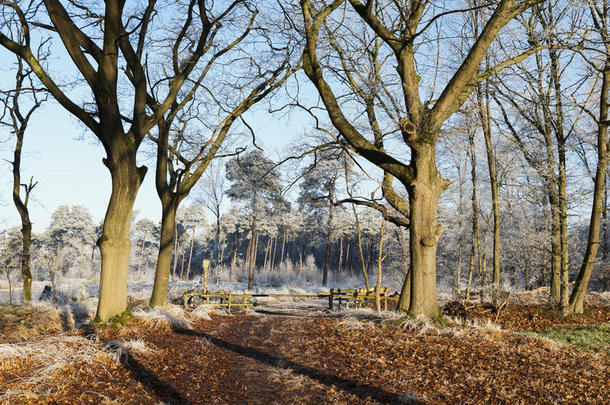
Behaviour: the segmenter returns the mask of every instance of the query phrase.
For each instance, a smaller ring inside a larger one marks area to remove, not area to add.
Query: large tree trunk
[[[175,239],[174,233],[176,228],[176,219],[177,205],[173,199],[169,197],[161,198],[162,206],[162,216],[161,221],[160,242],[154,284],[149,306],[153,307],[166,305],[167,301],[169,286],[170,271],[172,264],[172,256],[174,247]],[[177,261],[177,254],[174,258],[174,266]]]
[[[603,79],[600,97],[600,111],[598,119],[597,148],[598,156],[598,160],[594,184],[594,190],[587,245],[581,268],[577,277],[575,286],[569,301],[569,311],[577,313],[583,313],[584,309],[583,304],[585,295],[589,281],[595,265],[595,260],[599,246],[600,223],[602,213],[603,197],[607,169],[609,160],[608,151],[607,128],[608,130],[608,96],[610,89],[610,56],[606,61],[605,68],[602,74]]]
[[[410,304],[408,312],[415,315],[420,314],[433,316],[438,314],[438,308],[436,282],[436,258],[437,244],[443,230],[437,219],[437,210],[439,197],[446,187],[446,182],[441,176],[436,167],[434,149],[432,145],[421,144],[419,148],[412,150],[412,161],[411,165],[415,167],[416,178],[410,184],[406,185],[409,195],[410,209],[410,256],[411,284]]]
[[[173,237],[173,252],[172,279],[176,280],[176,271],[178,259],[178,255],[179,249],[180,248],[178,239],[177,230],[177,224],[174,224]]]
[[[106,321],[116,315],[123,313],[127,308],[127,282],[130,254],[130,241],[129,237],[130,223],[133,206],[137,193],[146,172],[146,167],[137,168],[135,160],[135,153],[130,153],[117,146],[110,157],[105,163],[110,170],[112,181],[112,191],[103,226],[103,232],[98,242],[101,254],[101,267],[99,300],[97,310],[96,321]]]

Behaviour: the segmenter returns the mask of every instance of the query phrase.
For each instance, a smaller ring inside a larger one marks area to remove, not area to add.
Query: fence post
[[[210,262],[208,259],[204,259],[202,263],[203,267],[203,286],[204,302],[208,303],[207,290],[207,281],[208,271],[210,266]]]
[[[248,297],[247,296],[247,291],[245,291],[243,295],[242,308],[242,312],[245,312],[246,305]]]

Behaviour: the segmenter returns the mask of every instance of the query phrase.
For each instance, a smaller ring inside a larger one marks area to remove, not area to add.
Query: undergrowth
[[[122,313],[114,316],[105,322],[101,322],[97,318],[95,322],[97,326],[106,326],[115,329],[137,322],[137,318],[133,314],[129,308]]]
[[[568,329],[548,330],[537,332],[532,332],[531,334],[564,343],[582,349],[597,352],[601,352],[610,353],[610,324],[601,324],[575,329]]]

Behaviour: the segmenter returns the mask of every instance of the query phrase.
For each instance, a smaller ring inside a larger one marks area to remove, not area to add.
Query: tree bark
[[[221,265],[222,261],[222,257],[224,252],[224,245],[221,249],[220,242],[221,235],[220,212],[220,208],[218,204],[216,206],[216,250],[217,248],[216,263],[217,267]]]
[[[185,245],[186,241],[181,246],[181,248],[182,248],[180,253],[182,258],[181,262],[180,279],[183,280],[184,280],[184,273],[185,255],[185,251],[186,249],[184,245]]]
[[[222,265],[224,257],[224,253],[226,246],[226,235],[223,235],[220,254],[219,266]]]
[[[474,134],[469,134],[469,142],[471,166],[472,196],[472,222],[471,247],[469,273],[467,291],[467,300],[470,299],[472,276],[474,272],[475,262],[475,256],[478,260],[477,263],[477,267],[479,278],[479,283],[481,298],[483,293],[484,283],[482,279],[481,266],[481,252],[479,228],[479,210],[477,194],[477,183],[476,160],[476,148],[474,142]]]
[[[340,274],[342,270],[343,262],[343,235],[341,235],[339,242],[339,253],[337,270],[337,274]]]
[[[331,253],[331,248],[332,232],[333,230],[332,225],[334,210],[334,182],[329,189],[329,198],[328,215],[327,232],[327,236],[325,252],[323,268],[323,280],[322,282],[323,286],[326,286],[328,281],[328,272]]]
[[[179,243],[177,235],[177,226],[174,220],[173,237],[173,251],[172,272],[172,277],[175,281],[176,275],[176,270],[178,259]]]
[[[584,309],[583,303],[589,281],[594,268],[596,255],[599,247],[600,221],[602,213],[603,199],[603,195],[609,158],[608,153],[608,141],[607,137],[608,123],[608,97],[610,89],[610,53],[607,57],[602,75],[602,85],[600,97],[597,137],[597,145],[598,161],[595,175],[593,200],[586,251],[583,260],[569,303],[569,311],[576,313],[583,313]],[[610,52],[610,45],[606,48]]]
[[[499,198],[499,191],[492,143],[490,106],[489,93],[489,84],[487,81],[483,92],[480,85],[477,90],[479,115],[482,125],[486,148],[486,152],[491,189],[493,217],[493,289],[493,301],[497,300],[500,287],[500,221]]]
[[[253,287],[254,269],[256,260],[257,238],[258,240],[257,229],[256,218],[253,218],[251,227],[251,231],[249,259],[248,282],[248,290],[251,290]]]
[[[269,253],[271,248],[271,243],[272,239],[270,235],[269,237],[265,247],[265,254],[263,262],[263,270],[267,272],[268,266]]]
[[[286,228],[284,227],[282,238],[282,244],[280,258],[280,267],[284,262],[284,254],[286,238]]]
[[[174,252],[174,245],[178,240],[173,236],[176,228],[176,209],[171,198],[165,198],[161,200],[162,202],[162,212],[160,238],[160,242],[154,283],[150,303],[150,307],[163,306],[167,304],[170,274],[170,269],[172,266],[172,256]],[[174,255],[174,270],[177,260],[176,254]]]
[[[359,254],[362,270],[363,278],[364,276],[365,287],[368,291],[370,288],[367,271],[367,268],[364,257],[362,245],[362,235],[360,223],[358,215],[355,208],[355,204],[352,204],[352,209],[355,217],[357,232],[357,239]]]
[[[102,235],[97,243],[101,253],[101,269],[99,298],[96,319],[100,321],[105,321],[127,310],[127,281],[129,265],[130,247],[129,235],[131,215],[136,196],[146,172],[146,167],[137,167],[136,163],[135,154],[121,149],[127,141],[123,141],[112,150],[110,156],[105,162],[111,173],[112,185],[112,190],[109,203],[104,222]]]
[[[602,227],[603,225],[602,234],[602,263],[608,263],[609,244],[608,235],[608,218],[607,214],[609,209],[608,204],[608,183],[609,179],[606,175],[606,181],[604,189],[603,197],[602,216]]]
[[[188,262],[187,269],[186,279],[189,280],[190,274],[191,265],[192,261],[193,250],[194,244],[195,229],[193,226],[191,238],[191,243],[190,247],[189,256]]]
[[[403,239],[401,237],[401,233],[396,229],[396,234],[399,241],[401,251],[401,255],[403,266],[405,273],[405,277],[397,306],[397,311],[404,312],[408,311],[410,303],[411,278],[411,274],[407,258],[405,246]]]
[[[145,233],[142,238],[142,242],[141,246],[140,255],[138,263],[138,267],[137,270],[138,274],[141,274],[142,265],[144,260],[144,251],[147,234]]]
[[[19,214],[21,221],[22,249],[21,256],[21,271],[23,282],[23,288],[22,292],[23,302],[27,303],[31,302],[31,296],[32,276],[30,266],[30,255],[32,235],[32,227],[29,216],[28,203],[30,193],[36,184],[31,179],[29,185],[24,185],[25,189],[25,200],[21,199],[20,191],[21,183],[21,158],[25,129],[23,125],[16,133],[17,138],[12,165],[13,181],[13,191],[12,195],[14,204]]]
[[[438,201],[447,184],[438,171],[436,165],[434,147],[426,144],[420,144],[419,148],[413,149],[412,165],[417,168],[415,179],[407,187],[410,204],[410,242],[411,293],[410,298],[409,313],[414,314],[434,315],[438,314],[438,307],[436,283],[436,258],[437,244],[444,228],[438,224],[437,215]]]
[[[274,270],[276,265],[275,258],[276,258],[277,248],[277,242],[278,244],[277,236],[273,238],[273,248],[271,264],[271,270]]]
[[[559,56],[556,49],[550,48],[549,53],[551,64],[551,79],[554,91],[555,105],[555,123],[554,128],[558,155],[558,172],[557,176],[558,198],[559,223],[560,245],[560,306],[565,311],[567,310],[569,295],[569,263],[568,240],[567,213],[566,168],[566,138],[564,132],[564,126],[562,94],[560,75]]]
[[[383,253],[383,241],[386,223],[385,219],[383,217],[381,223],[379,244],[378,248],[379,252],[378,251],[377,270],[377,276],[375,292],[375,297],[376,311],[379,312],[381,311],[381,304],[380,297],[382,277],[382,263],[384,258]]]

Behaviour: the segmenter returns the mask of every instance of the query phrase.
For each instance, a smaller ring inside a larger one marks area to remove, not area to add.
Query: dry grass
[[[212,306],[202,305],[193,310],[185,310],[182,306],[169,304],[163,307],[147,308],[137,308],[131,313],[150,327],[166,330],[175,329],[193,329],[193,322],[202,321],[207,321],[212,320],[211,315],[224,316],[230,316],[231,312],[226,309]]]
[[[118,352],[102,345],[95,339],[90,339],[79,336],[60,335],[48,337],[36,341],[8,344],[0,344],[0,371],[10,374],[14,371],[28,369],[27,378],[20,378],[18,382],[19,389],[11,389],[15,380],[9,378],[0,388],[0,402],[4,401],[9,402],[18,398],[22,399],[43,397],[53,392],[55,386],[61,385],[62,380],[57,378],[58,373],[67,368],[74,368],[78,373],[89,372],[92,365],[101,366],[111,363],[118,363],[120,359]]]
[[[60,311],[55,307],[45,303],[36,302],[29,306],[22,305],[16,306],[4,305],[0,305],[0,343],[20,342],[38,336],[59,333],[64,329],[64,322]]]
[[[354,317],[348,317],[340,320],[337,324],[337,326],[348,331],[359,330],[365,329],[371,327],[372,322],[368,321],[364,321]]]
[[[190,312],[190,316],[191,316],[197,319],[206,320],[211,320],[210,313],[214,312],[211,307],[203,305],[200,305],[192,311]]]
[[[133,315],[135,316],[151,327],[165,330],[176,329],[192,329],[192,326],[187,317],[186,311],[182,307],[175,305],[167,305],[163,307],[157,307],[147,310],[138,308],[133,311]]]
[[[408,316],[403,316],[390,322],[395,325],[404,330],[414,333],[418,335],[439,335],[442,333],[441,328],[437,327],[430,319],[424,316],[420,315],[414,317],[406,315]]]
[[[351,309],[344,309],[331,313],[330,317],[347,318],[357,318],[359,319],[376,321],[397,319],[403,317],[405,314],[394,311],[382,311],[378,312],[371,308],[353,308]]]
[[[115,339],[106,343],[106,347],[108,348],[118,356],[121,361],[125,361],[130,357],[139,358],[153,355],[156,351],[154,345],[149,344],[139,338],[129,340],[121,339]]]
[[[306,376],[300,373],[297,373],[291,368],[286,365],[285,361],[280,360],[275,365],[275,367],[271,367],[267,375],[267,380],[271,383],[282,384],[282,387],[287,391],[291,391],[299,389],[303,387],[303,383],[307,380]]]

